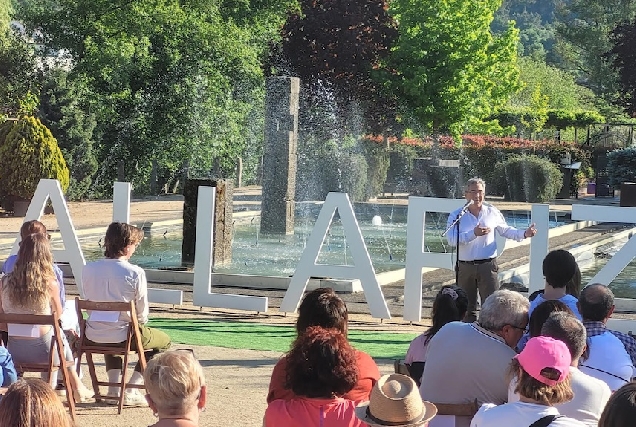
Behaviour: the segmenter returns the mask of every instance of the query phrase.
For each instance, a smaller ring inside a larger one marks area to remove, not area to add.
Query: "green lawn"
[[[283,352],[288,350],[292,341],[295,337],[295,328],[288,326],[265,325],[249,323],[217,321],[200,319],[168,319],[156,318],[149,321],[149,326],[158,328],[169,334],[175,343],[190,345],[213,346],[238,349],[269,350]],[[368,353],[375,358],[403,358],[410,342],[417,334],[413,333],[390,333],[371,331],[363,331],[349,330],[349,339],[353,346]]]

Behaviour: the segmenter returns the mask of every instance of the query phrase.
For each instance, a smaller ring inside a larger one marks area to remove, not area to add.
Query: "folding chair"
[[[75,406],[75,402],[73,396],[73,390],[67,370],[67,368],[74,368],[74,361],[67,361],[65,360],[61,329],[59,323],[59,316],[53,309],[52,314],[48,315],[22,314],[16,314],[0,313],[0,323],[7,323],[9,331],[9,336],[20,336],[11,333],[12,325],[29,325],[33,326],[44,325],[49,325],[53,327],[53,335],[49,355],[49,359],[47,363],[14,363],[16,369],[19,373],[30,372],[48,373],[51,386],[54,390],[57,385],[53,383],[56,377],[52,374],[57,371],[61,371],[65,387],[66,396],[71,417],[74,421],[76,415]],[[60,362],[60,366],[54,366],[54,355],[56,351]],[[61,365],[64,369],[59,369]]]
[[[137,353],[142,373],[146,370],[146,361],[138,325],[135,307],[133,302],[94,302],[76,298],[76,304],[77,314],[80,326],[80,335],[78,349],[78,359],[81,363],[82,354],[86,354],[87,363],[95,395],[94,397],[97,402],[107,399],[115,399],[108,396],[101,395],[99,386],[119,386],[120,390],[118,401],[118,415],[122,412],[125,388],[137,388],[144,389],[145,385],[131,384],[125,381],[129,355]],[[128,312],[131,319],[128,325],[126,340],[119,345],[93,343],[88,340],[85,333],[87,318],[94,312]],[[113,383],[106,381],[98,381],[92,354],[113,355],[123,356],[121,383]],[[130,350],[134,339],[137,350]],[[87,316],[83,316],[86,311]]]
[[[437,414],[429,423],[429,427],[456,427],[456,417],[468,417],[473,418],[479,407],[476,398],[473,402],[461,404],[454,404],[434,403],[438,410]]]

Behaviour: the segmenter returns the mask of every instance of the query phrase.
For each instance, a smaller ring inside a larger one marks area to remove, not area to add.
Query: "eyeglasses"
[[[512,328],[520,330],[525,332],[526,328],[527,327],[519,327],[515,325],[510,324],[508,325],[512,327]]]

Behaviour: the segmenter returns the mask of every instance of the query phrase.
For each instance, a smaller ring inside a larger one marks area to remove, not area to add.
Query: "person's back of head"
[[[578,360],[584,352],[586,344],[586,329],[580,320],[570,312],[561,311],[552,313],[545,322],[541,330],[541,335],[556,339],[565,343],[569,350],[573,361]]]
[[[532,312],[529,320],[528,329],[529,335],[533,337],[541,335],[541,330],[545,322],[552,313],[559,312],[565,312],[573,314],[569,307],[564,303],[558,300],[547,300],[538,305]]]
[[[328,398],[334,396],[342,396],[351,390],[357,382],[359,373],[356,358],[356,352],[351,346],[342,332],[337,329],[326,329],[319,326],[310,326],[303,333],[298,335],[286,357],[286,385],[297,395],[312,398]]]
[[[454,321],[461,321],[464,317],[468,308],[468,298],[466,292],[461,288],[455,285],[446,285],[441,288],[434,301],[432,311],[432,327],[426,332],[426,341],[430,340],[445,324]]]
[[[550,337],[532,337],[521,352],[512,361],[510,367],[510,375],[517,378],[517,383],[514,391],[523,397],[541,405],[551,406],[572,400],[573,394],[570,383],[569,369],[571,364],[571,356],[566,344]]]
[[[173,350],[157,354],[149,361],[144,372],[144,383],[148,394],[150,398],[149,402],[154,410],[161,415],[182,415],[194,409],[201,409],[205,404],[205,395],[206,391],[205,380],[202,367],[191,352],[187,350]]]
[[[607,403],[601,415],[598,425],[598,427],[632,427],[636,419],[636,382],[630,382],[620,388],[613,393]]]
[[[614,296],[612,290],[601,284],[596,283],[588,285],[582,291],[578,303],[581,315],[584,321],[603,321],[611,315],[614,307]]]
[[[572,254],[565,250],[560,249],[549,252],[543,260],[543,274],[547,283],[554,288],[565,288],[575,274],[577,266],[576,260]]]
[[[511,290],[502,289],[496,291],[492,294],[483,302],[479,315],[478,322],[481,327],[494,332],[500,331],[506,325],[512,325],[516,327],[527,324],[528,316],[529,300],[519,293]]]
[[[347,331],[348,317],[348,313],[347,308],[343,300],[330,288],[318,288],[308,292],[299,306],[296,327],[298,335],[302,334],[308,327],[315,326],[319,326],[326,329],[336,328],[346,335]]]
[[[43,223],[37,220],[31,220],[23,223],[20,229],[20,236],[22,240],[27,236],[31,234],[43,234],[48,236],[46,227]]]
[[[126,223],[114,222],[108,226],[104,241],[104,254],[106,258],[114,259],[125,255],[126,246],[139,244],[143,239],[143,231],[139,228]]]
[[[0,402],[0,427],[73,427],[74,425],[64,406],[49,384],[37,378],[23,378],[9,386],[8,390]]]

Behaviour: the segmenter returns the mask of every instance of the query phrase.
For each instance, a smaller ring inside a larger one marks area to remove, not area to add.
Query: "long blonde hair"
[[[28,309],[41,309],[50,304],[49,283],[56,278],[53,269],[53,259],[48,238],[45,234],[36,233],[24,237],[21,242],[15,266],[13,270],[3,282],[3,295],[7,296],[13,304]]]

